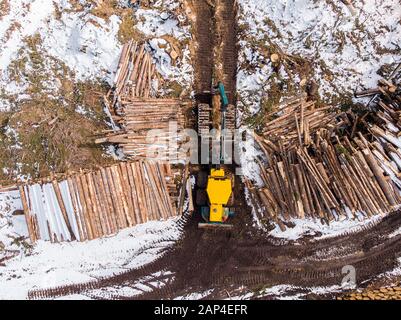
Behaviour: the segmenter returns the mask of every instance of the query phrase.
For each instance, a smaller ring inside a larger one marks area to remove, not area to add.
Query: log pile
[[[310,145],[310,137],[321,128],[327,128],[332,130],[343,124],[338,122],[338,118],[345,115],[331,111],[332,107],[326,107],[316,108],[316,103],[313,101],[307,101],[303,95],[287,101],[279,106],[276,111],[271,112],[265,116],[266,121],[262,132],[260,141],[265,147],[274,151],[278,151],[277,146],[280,142],[283,148],[287,149],[300,144]]]
[[[139,44],[131,39],[131,41],[123,46],[123,47],[114,81],[114,87],[115,89],[114,94],[113,107],[119,107],[117,106],[123,102],[120,100],[125,100],[136,97],[149,98],[153,90],[152,83],[156,76],[156,66],[153,62],[151,55],[146,51],[145,44]]]
[[[181,159],[185,159],[187,155],[179,153],[179,146],[182,142],[182,132],[185,128],[185,118],[183,110],[189,106],[188,102],[177,99],[156,99],[150,98],[145,100],[143,99],[132,98],[124,102],[119,116],[113,116],[114,121],[122,127],[122,130],[106,133],[105,137],[97,140],[96,143],[109,143],[118,144],[122,149],[125,155],[132,159],[141,159],[145,158],[163,161]]]
[[[148,158],[148,159],[161,161],[186,159],[186,155],[179,152],[179,146],[182,142],[182,131],[185,127],[185,114],[192,104],[181,99],[169,98],[156,98],[156,91],[152,86],[153,80],[160,76],[156,72],[156,66],[153,62],[151,55],[147,52],[145,44],[141,45],[131,40],[123,47],[114,84],[114,89],[105,99],[105,103],[109,110],[112,121],[120,130],[113,130],[102,133],[102,138],[96,140],[97,143],[111,143],[120,146],[126,157],[133,160]],[[150,130],[159,130],[159,134],[156,138],[153,131],[149,136]],[[110,96],[114,97],[110,103]]]
[[[76,240],[81,241],[90,240],[114,234],[120,230],[153,220],[167,219],[176,215],[176,206],[170,194],[175,187],[170,167],[162,164],[142,161],[124,162],[95,171],[71,175],[61,181],[53,180],[49,182],[41,183],[20,185],[19,188],[29,233],[32,243],[40,239],[55,242]]]
[[[317,218],[327,223],[344,216],[367,217],[378,214],[386,214],[395,210],[401,205],[401,120],[400,88],[386,82],[386,88],[381,90],[375,104],[374,112],[370,114],[371,120],[363,132],[359,131],[351,136],[350,114],[337,113],[326,107],[315,109],[313,103],[298,98],[291,101],[274,114],[271,114],[261,135],[255,135],[255,139],[265,155],[264,161],[259,161],[263,187],[254,188],[249,182],[248,187],[258,208],[259,218],[269,218],[278,222],[295,218]],[[377,90],[371,90],[369,94],[377,94]],[[271,121],[271,115],[277,117]]]
[[[361,135],[354,139],[353,143],[346,138],[342,141],[337,137],[328,135],[329,130],[323,129],[315,136],[315,140],[310,147],[299,146],[287,152],[275,155],[267,154],[270,160],[267,166],[261,165],[262,179],[265,186],[258,191],[259,198],[264,205],[268,214],[275,220],[283,217],[285,221],[294,218],[320,218],[327,222],[343,217],[360,214],[368,217],[378,214],[383,214],[393,211],[401,202],[401,197],[396,185],[386,174],[382,167],[382,163],[379,157],[375,154],[376,150]]]

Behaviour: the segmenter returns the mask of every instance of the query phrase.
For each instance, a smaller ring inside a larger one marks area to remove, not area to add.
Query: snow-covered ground
[[[370,88],[375,87],[380,76],[376,73],[382,65],[400,62],[401,30],[401,3],[397,0],[359,0],[351,1],[355,8],[354,16],[347,6],[340,1],[286,0],[240,0],[240,23],[243,30],[240,42],[240,61],[241,69],[238,75],[238,87],[240,94],[252,113],[259,109],[261,100],[270,88],[275,83],[283,86],[282,90],[289,92],[299,90],[301,81],[305,78],[306,81],[314,80],[320,87],[319,93],[322,99],[331,102],[332,95],[342,96],[351,94],[362,87]],[[270,57],[273,53],[279,54],[284,60],[277,74],[273,73]]]
[[[120,21],[119,16],[113,15],[106,21],[91,14],[86,10],[75,13],[70,2],[65,0],[60,1],[44,0],[17,0],[9,2],[9,11],[0,19],[0,44],[1,48],[0,63],[0,85],[5,95],[17,95],[17,99],[22,97],[27,98],[26,93],[29,83],[22,77],[16,81],[11,74],[16,71],[9,68],[13,61],[25,58],[22,49],[26,49],[27,45],[26,41],[28,37],[40,35],[41,41],[41,51],[45,53],[47,60],[51,57],[61,60],[75,75],[77,80],[104,79],[110,83],[118,61],[118,57],[121,47],[117,37]],[[61,84],[54,78],[49,77],[47,85],[50,89],[59,89]],[[8,99],[0,99],[0,109],[8,107]],[[44,64],[49,66],[49,75],[53,74],[50,69],[51,62]],[[61,12],[60,16],[56,18],[57,12]]]
[[[286,284],[282,284],[260,290],[259,292],[246,292],[246,288],[243,288],[246,293],[242,293],[231,297],[226,300],[248,300],[252,299],[261,298],[279,300],[306,300],[308,295],[322,295],[333,294],[342,292],[344,288],[336,285],[324,287],[300,287]]]
[[[19,192],[13,192],[0,193],[0,260],[3,258],[16,251],[23,251],[23,239],[28,236],[27,228],[24,215],[13,216],[12,213],[16,210],[22,210],[22,205],[20,201]],[[17,242],[20,238],[21,243]]]
[[[61,88],[60,80],[54,74],[54,59],[64,64],[74,74],[75,80],[107,81],[111,86],[122,46],[118,35],[122,22],[122,18],[117,10],[106,19],[95,15],[93,11],[97,9],[93,2],[84,0],[80,1],[82,5],[78,10],[72,0],[14,0],[8,1],[4,10],[0,15],[0,111],[9,109],[12,105],[9,98],[17,100],[30,98],[27,90],[30,84],[23,74],[18,75],[19,70],[15,70],[13,63],[26,63],[27,55],[26,48],[29,37],[39,36],[38,45],[49,76],[45,88],[54,95],[57,90]],[[189,24],[184,15],[174,14],[179,3],[172,1],[161,1],[157,8],[133,9],[133,21],[138,21],[134,27],[148,39],[157,65],[165,81],[177,82],[183,87],[188,89],[192,83],[193,73],[189,48],[190,37]],[[170,55],[173,49],[176,55],[174,61]],[[177,43],[184,44],[182,50],[175,45]],[[121,2],[121,8],[130,6]]]
[[[63,285],[76,284],[123,272],[151,262],[160,256],[164,249],[173,244],[180,236],[175,219],[162,222],[151,222],[122,231],[117,235],[109,238],[99,239],[83,243],[74,242],[72,243],[52,244],[48,242],[40,241],[34,247],[29,255],[21,254],[9,261],[5,267],[0,267],[0,299],[27,299],[28,290],[41,289]]]
[[[274,237],[289,240],[297,240],[305,236],[312,237],[317,240],[334,237],[350,232],[350,233],[359,231],[363,227],[373,223],[379,223],[383,217],[380,216],[375,216],[369,219],[363,218],[359,220],[347,218],[339,221],[332,221],[330,225],[322,224],[320,220],[306,219],[294,219],[290,222],[294,223],[294,228],[288,228],[284,231],[280,230],[279,226],[276,225],[274,230],[269,233]]]

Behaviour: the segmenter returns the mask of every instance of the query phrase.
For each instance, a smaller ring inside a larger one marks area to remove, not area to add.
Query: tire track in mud
[[[195,13],[195,17],[193,23],[194,33],[193,31],[193,36],[195,44],[194,52],[195,56],[194,62],[195,76],[194,86],[195,92],[195,98],[198,103],[210,103],[210,94],[204,92],[211,90],[213,83],[214,58],[213,51],[214,44],[213,39],[213,24],[214,10],[207,0],[187,0],[188,4]]]
[[[237,0],[215,0],[215,29],[216,29],[214,41],[215,45],[215,55],[217,64],[215,73],[217,79],[222,80],[226,88],[229,101],[230,104],[237,105],[237,76],[238,54],[237,36],[238,32],[237,15],[238,13]]]
[[[168,249],[162,257],[148,265],[111,277],[87,283],[29,292],[29,299],[51,298],[82,293],[84,294],[97,289],[129,283],[134,283],[147,276],[162,271],[171,271],[174,280],[161,288],[133,297],[113,297],[113,299],[170,299],[197,291],[201,292],[211,289],[225,289],[230,290],[243,286],[254,288],[266,285],[289,284],[301,286],[319,286],[340,285],[343,277],[342,268],[347,265],[353,265],[357,271],[357,281],[360,283],[395,267],[398,258],[401,254],[401,235],[388,239],[386,235],[401,227],[401,214],[396,212],[383,219],[380,223],[367,230],[365,226],[359,231],[343,237],[342,242],[340,237],[295,246],[293,244],[281,245],[271,244],[271,240],[258,236],[252,236],[253,227],[246,227],[248,236],[244,236],[237,232],[225,234],[198,230],[196,219],[184,218],[179,222],[184,231],[182,239],[173,247]],[[317,250],[325,251],[349,243],[354,244],[349,255],[319,262],[313,257]],[[384,238],[379,243],[375,243],[370,247],[366,247],[366,242],[377,236]]]

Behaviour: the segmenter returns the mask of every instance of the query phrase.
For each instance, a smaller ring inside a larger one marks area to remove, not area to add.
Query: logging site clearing
[[[401,5],[398,0],[149,0],[145,1],[113,0],[0,0],[0,299],[205,300],[401,300]]]

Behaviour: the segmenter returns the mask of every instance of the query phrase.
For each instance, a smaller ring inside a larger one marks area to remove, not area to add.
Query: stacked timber
[[[76,240],[81,241],[90,240],[114,234],[120,230],[153,220],[167,219],[176,215],[176,207],[169,192],[174,189],[170,168],[166,165],[152,162],[137,161],[135,162],[124,162],[95,171],[71,175],[61,181],[54,180],[44,183],[28,184],[19,186],[20,193],[30,237],[33,243],[40,239],[55,242]]]
[[[337,120],[345,115],[334,112],[332,107],[326,107],[316,108],[316,103],[313,101],[308,101],[302,96],[287,101],[278,106],[276,111],[271,112],[265,116],[264,128],[261,135],[262,139],[261,142],[268,148],[277,151],[277,145],[281,142],[283,148],[287,149],[298,144],[303,144],[308,145],[310,142],[310,137],[321,128],[327,128],[333,130],[342,124]]]
[[[362,136],[354,138],[353,144],[346,137],[341,142],[337,136],[329,136],[327,129],[323,129],[315,136],[315,140],[309,147],[299,146],[281,154],[268,154],[269,160],[268,166],[260,163],[264,186],[258,190],[258,195],[266,210],[266,214],[275,220],[282,218],[287,221],[293,218],[319,218],[327,222],[351,215],[357,217],[361,214],[368,217],[378,214],[385,214],[394,210],[401,202],[400,194],[396,183],[387,176],[380,158],[376,156],[375,150]]]
[[[123,46],[123,47],[114,81],[114,89],[115,87],[113,106],[115,107],[121,104],[121,100],[138,97],[149,98],[152,91],[152,83],[156,76],[156,67],[150,54],[146,50],[145,44],[140,44],[132,40]]]
[[[351,134],[349,118],[356,118],[349,114],[338,113],[326,106],[315,110],[313,102],[307,102],[302,99],[294,99],[274,114],[271,114],[261,135],[255,135],[255,139],[265,155],[264,161],[259,161],[263,186],[255,188],[248,182],[247,186],[251,190],[260,218],[269,218],[275,221],[289,220],[293,218],[317,218],[327,222],[352,215],[356,217],[362,216],[368,217],[378,214],[386,214],[395,210],[401,205],[400,193],[401,189],[401,142],[399,138],[401,130],[398,120],[400,105],[396,90],[393,90],[391,101],[388,94],[377,100],[376,112],[372,113],[373,120],[364,131]]]
[[[118,144],[122,149],[125,155],[132,159],[142,159],[144,158],[163,161],[185,159],[186,155],[179,147],[183,141],[182,133],[185,128],[185,119],[183,110],[188,107],[188,103],[178,99],[143,99],[133,98],[123,102],[123,106],[119,116],[113,116],[114,121],[120,125],[122,130],[106,133],[104,138],[98,139],[96,143],[109,143]]]
[[[147,158],[152,160],[165,161],[171,161],[185,159],[186,155],[179,148],[182,142],[182,132],[185,127],[185,114],[191,106],[189,102],[173,98],[156,98],[156,93],[152,86],[153,80],[159,76],[156,72],[156,68],[151,56],[146,50],[146,46],[131,41],[123,47],[114,84],[114,89],[105,99],[105,103],[110,111],[110,115],[113,125],[113,131],[102,132],[102,138],[96,140],[97,143],[108,143],[117,144],[122,150],[127,158],[134,160]],[[113,103],[109,102],[111,94],[114,96]]]

